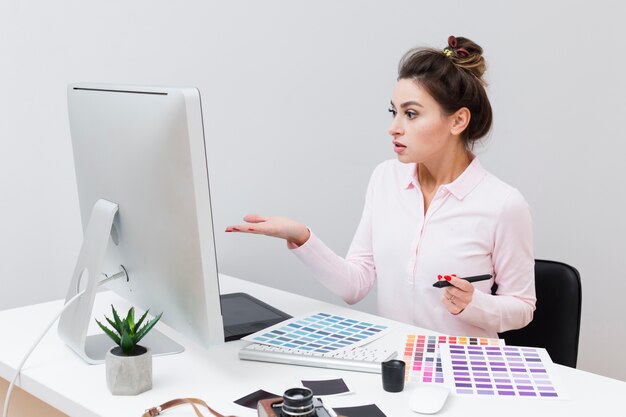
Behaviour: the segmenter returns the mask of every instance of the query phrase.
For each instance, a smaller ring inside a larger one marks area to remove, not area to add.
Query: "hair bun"
[[[444,48],[443,52],[456,66],[465,70],[473,75],[484,83],[482,78],[484,73],[486,70],[486,64],[482,55],[483,50],[479,45],[467,38],[451,36],[448,39],[448,47]],[[448,54],[447,51],[453,52]]]

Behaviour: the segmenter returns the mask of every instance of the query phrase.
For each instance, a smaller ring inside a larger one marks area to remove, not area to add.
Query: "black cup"
[[[381,364],[382,368],[382,382],[384,390],[390,392],[400,392],[404,389],[405,371],[405,362],[400,360],[389,360]]]

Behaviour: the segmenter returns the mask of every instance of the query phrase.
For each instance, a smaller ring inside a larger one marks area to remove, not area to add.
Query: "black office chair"
[[[506,340],[507,345],[541,347],[547,350],[553,362],[575,368],[577,361],[580,328],[582,292],[580,276],[577,270],[571,266],[559,262],[543,260],[535,260],[535,280],[537,300],[533,321],[524,328],[504,332],[498,335]]]

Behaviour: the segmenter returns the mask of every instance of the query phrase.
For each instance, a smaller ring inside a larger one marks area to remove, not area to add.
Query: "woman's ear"
[[[463,107],[458,110],[452,115],[452,120],[453,122],[450,133],[454,135],[459,135],[468,127],[471,117],[470,111],[465,107]]]

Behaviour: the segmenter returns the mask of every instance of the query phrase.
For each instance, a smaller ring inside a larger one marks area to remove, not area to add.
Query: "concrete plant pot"
[[[119,346],[115,346],[107,352],[105,357],[106,375],[107,384],[108,388],[113,395],[136,395],[151,389],[152,387],[152,356],[150,348],[137,345],[136,349],[137,354],[132,356],[124,354]]]

